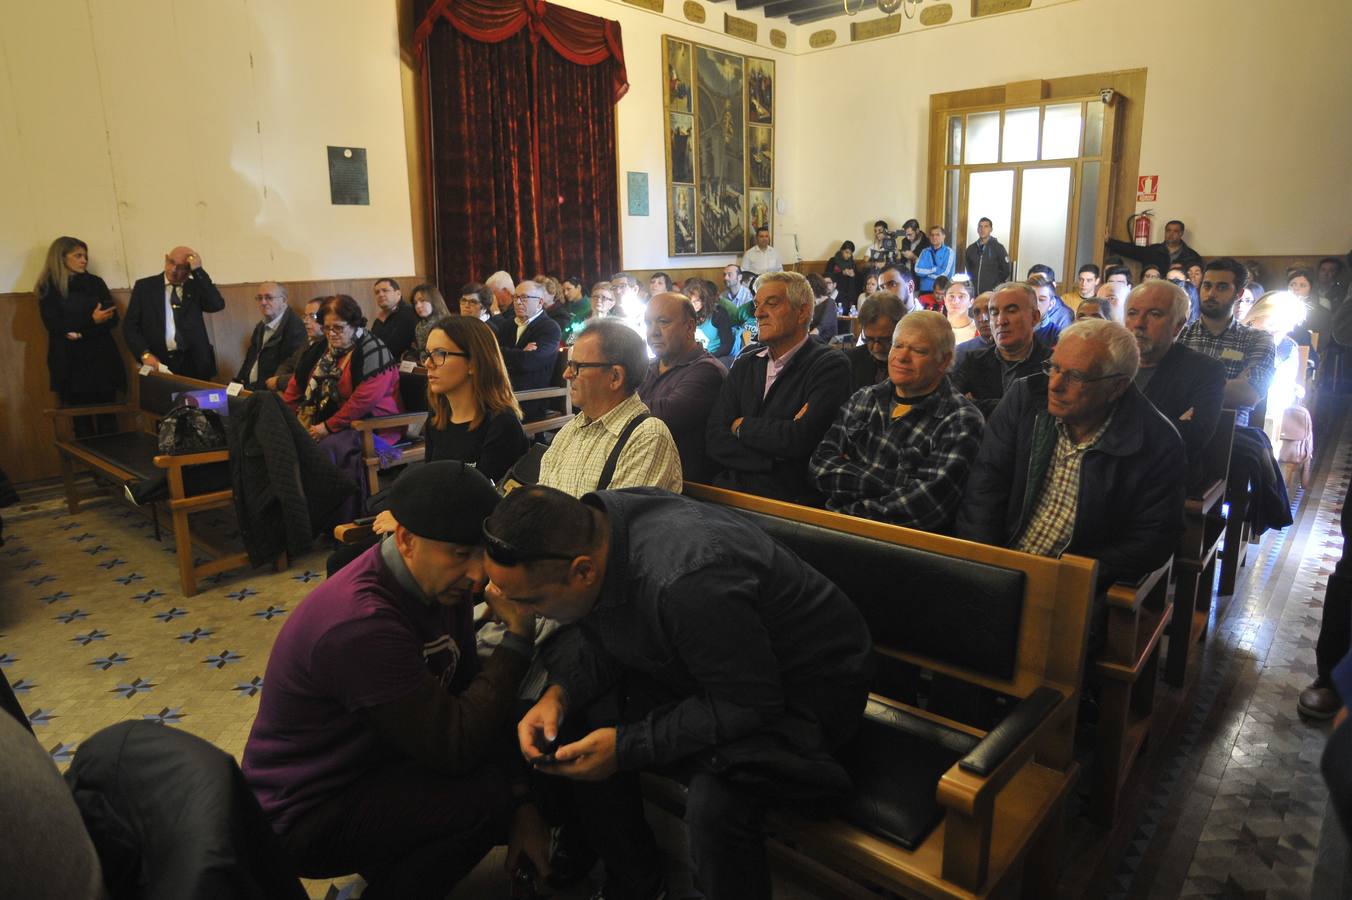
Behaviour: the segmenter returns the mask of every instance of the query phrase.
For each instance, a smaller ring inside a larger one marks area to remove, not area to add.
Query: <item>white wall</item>
[[[661,55],[661,35],[666,34],[735,53],[775,60],[777,83],[775,138],[776,198],[786,197],[783,176],[797,168],[798,104],[793,100],[798,90],[794,56],[768,47],[768,30],[772,27],[786,31],[792,49],[794,28],[785,20],[766,20],[754,10],[738,12],[731,3],[703,3],[708,19],[702,27],[681,18],[681,0],[666,0],[666,14],[657,14],[619,2],[604,0],[560,0],[560,4],[620,22],[630,90],[617,106],[618,167],[620,182],[622,261],[623,268],[650,269],[723,266],[737,256],[696,256],[668,257],[665,140],[666,128],[662,106],[664,70]],[[627,171],[649,173],[649,216],[628,216]],[[785,216],[775,216],[775,242],[786,262],[793,261],[793,232],[799,227],[791,204]],[[754,44],[722,34],[725,11],[759,23],[758,42]]]
[[[161,269],[163,254],[180,242],[197,248],[214,279],[226,283],[271,277],[288,281],[411,272],[413,256],[395,5],[367,0],[43,0],[35,2],[8,1],[0,14],[0,292],[29,290],[52,238],[70,233],[91,243],[92,269],[116,288]],[[348,144],[368,149],[370,206],[330,206],[326,146]]]
[[[1233,0],[1083,0],[812,53],[797,58],[798,157],[790,176],[805,258],[827,258],[843,239],[869,240],[872,220],[921,217],[925,202],[929,95],[1019,81],[1146,67],[1148,76],[1139,174],[1159,174],[1159,202],[1150,204],[1161,218],[1182,218],[1189,226],[1188,241],[1202,252],[1261,254],[1346,253],[1352,244],[1352,179],[1347,172],[1352,155],[1352,4],[1345,0],[1295,0],[1275,5]],[[823,112],[867,95],[863,89],[883,71],[905,72],[904,85],[868,120],[855,121]]]

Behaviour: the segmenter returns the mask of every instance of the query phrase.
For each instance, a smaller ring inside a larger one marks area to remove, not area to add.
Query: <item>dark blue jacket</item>
[[[1079,494],[1073,533],[1065,552],[1098,559],[1100,586],[1123,580],[1132,581],[1162,565],[1172,554],[1183,526],[1186,474],[1183,443],[1176,430],[1132,384],[1119,399],[1110,424],[1097,445],[1086,452],[1081,465]],[[988,420],[977,459],[969,476],[956,523],[958,537],[1002,547],[1010,547],[1033,514],[1056,442],[1055,420],[1047,410],[1047,376],[1039,374],[1016,381]]]
[[[1074,322],[1074,312],[1057,296],[1052,309],[1043,317],[1036,330],[1036,334],[1049,346],[1055,346],[1059,339],[1059,333]]]

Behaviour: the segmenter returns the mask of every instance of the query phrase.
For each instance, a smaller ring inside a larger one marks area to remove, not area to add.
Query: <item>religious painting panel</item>
[[[670,211],[669,234],[669,256],[696,254],[696,246],[694,220],[694,211],[696,207],[695,190],[694,185],[673,185],[671,191],[668,207]]]
[[[699,186],[697,227],[699,253],[742,253],[747,246],[745,224],[745,130],[744,111],[745,69],[743,57],[697,45],[695,50],[696,112],[698,131],[697,175]]]
[[[668,116],[668,156],[670,179],[672,183],[695,184],[695,179],[693,134],[694,132],[694,119],[692,115],[670,112]]]
[[[774,97],[775,91],[774,62],[769,60],[748,58],[746,62],[747,95],[748,103],[748,122],[757,125],[769,125],[774,123]]]

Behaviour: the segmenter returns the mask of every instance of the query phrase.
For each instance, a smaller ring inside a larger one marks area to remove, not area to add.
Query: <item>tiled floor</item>
[[[1068,828],[1066,895],[1116,898],[1345,896],[1347,849],[1327,815],[1317,762],[1329,729],[1298,720],[1294,695],[1310,680],[1325,580],[1342,550],[1336,519],[1352,468],[1352,434],[1346,434],[1325,462],[1294,526],[1256,546],[1235,595],[1220,604],[1211,634],[1183,691],[1161,687],[1170,716],[1152,743],[1121,824],[1111,833],[1096,832],[1084,819],[1073,819]],[[179,594],[170,539],[157,541],[145,516],[116,502],[94,504],[74,517],[50,500],[25,510],[5,510],[7,543],[0,551],[0,666],[13,684],[42,744],[61,767],[88,734],[125,718],[146,718],[193,732],[239,757],[252,721],[271,643],[286,616],[323,575],[323,554],[295,560],[288,572],[237,572],[211,580],[191,599]],[[507,895],[500,854],[489,858],[454,895],[459,899]],[[360,887],[349,880],[308,884],[312,897],[344,898]],[[780,898],[818,895],[790,878],[776,883]],[[227,534],[232,522],[223,515],[216,526]]]

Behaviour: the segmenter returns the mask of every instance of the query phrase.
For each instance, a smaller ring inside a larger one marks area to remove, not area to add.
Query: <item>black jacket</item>
[[[860,291],[863,280],[860,276],[860,266],[867,267],[867,263],[855,259],[843,260],[837,255],[827,262],[824,272],[825,277],[829,277],[836,285],[838,298],[845,308],[847,313],[852,312],[857,297]],[[856,274],[849,275],[845,274],[845,269],[849,269]]]
[[[606,512],[610,528],[610,550],[600,596],[590,612],[574,625],[562,629],[541,650],[552,680],[565,688],[570,704],[582,709],[622,682],[642,684],[655,709],[646,715],[630,701],[617,734],[616,749],[620,770],[633,771],[693,760],[746,787],[774,790],[780,797],[803,798],[838,795],[849,789],[849,779],[830,753],[854,733],[865,704],[871,665],[871,635],[858,609],[838,587],[736,512],[651,487],[586,494],[583,501]]]
[[[1097,445],[1087,451],[1081,463],[1079,492],[1072,538],[1063,551],[1099,560],[1099,585],[1139,578],[1164,563],[1173,553],[1182,530],[1185,488],[1182,441],[1175,429],[1132,384],[1118,401],[1110,424]],[[1031,519],[1048,473],[1057,437],[1055,421],[1047,409],[1047,377],[1041,374],[1017,381],[988,420],[977,460],[970,472],[955,526],[958,537],[1002,547],[1010,546]]]
[[[1109,252],[1140,262],[1143,266],[1152,264],[1159,268],[1161,275],[1166,273],[1171,264],[1177,263],[1186,267],[1194,263],[1202,263],[1202,257],[1185,242],[1181,243],[1179,254],[1176,259],[1171,260],[1169,250],[1166,244],[1162,242],[1141,247],[1134,243],[1110,238],[1106,242],[1106,247]]]
[[[1198,485],[1198,467],[1204,450],[1214,434],[1222,405],[1226,376],[1225,366],[1218,360],[1176,342],[1156,367],[1155,372],[1143,391],[1144,395],[1177,429],[1184,443],[1187,456],[1190,488]]]
[[[514,318],[508,317],[498,320],[495,330],[513,390],[520,391],[549,387],[551,382],[560,345],[562,332],[558,324],[546,314],[541,313],[528,323],[519,340],[515,337],[517,325]],[[536,349],[528,351],[523,348],[532,343],[536,344]]]
[[[251,394],[240,409],[226,420],[234,501],[241,534],[252,565],[271,563],[283,549],[294,559],[309,550],[316,532],[358,487],[318,447],[283,402],[280,394],[266,391]]]
[[[714,485],[791,502],[820,506],[821,498],[808,472],[809,459],[851,392],[849,364],[841,352],[809,338],[796,352],[765,396],[764,387],[769,356],[760,354],[763,345],[752,345],[737,358],[710,413],[706,435],[708,454],[718,470]],[[743,419],[737,436],[732,435],[731,426],[738,417]],[[807,411],[799,418],[795,418],[806,403]]]
[[[175,314],[176,335],[175,340],[180,359],[171,363],[165,343],[165,276],[161,273],[138,280],[134,285],[123,326],[123,335],[128,348],[137,360],[148,350],[175,373],[204,380],[215,381],[217,377],[216,357],[207,332],[204,314],[218,312],[225,308],[225,301],[205,271],[199,267],[193,271],[181,287],[182,301]]]
[[[382,340],[396,359],[400,359],[404,353],[414,346],[418,318],[411,305],[401,300],[392,313],[383,321],[377,318],[370,323],[368,331]]]
[[[972,297],[975,297],[1009,280],[1012,273],[1012,265],[1007,251],[999,241],[991,236],[983,246],[978,240],[967,247],[964,255],[965,271],[971,277],[973,285]]]
[[[886,362],[879,363],[869,351],[868,347],[864,345],[848,348],[845,352],[850,367],[850,392],[851,396],[860,389],[874,385],[888,377]]]
[[[250,390],[265,388],[265,381],[276,373],[279,365],[288,359],[308,342],[304,323],[289,307],[284,313],[280,324],[266,344],[262,344],[266,323],[262,322],[257,323],[250,339],[244,362],[234,380],[245,385]],[[260,361],[257,382],[250,382],[246,380],[256,360]],[[285,391],[285,385],[278,384],[278,391]]]
[[[969,396],[988,420],[1002,398],[1016,380],[1041,373],[1041,364],[1051,356],[1051,350],[1035,334],[1032,349],[1024,360],[1011,366],[1005,365],[995,344],[968,352],[954,369],[950,377],[958,392]]]
[[[65,777],[100,859],[105,883],[113,898],[227,900],[304,900],[307,895],[285,857],[234,759],[205,740],[178,729],[148,721],[129,721],[109,726],[81,742]]]
[[[126,367],[111,333],[118,321],[117,315],[101,324],[94,324],[92,315],[96,307],[113,308],[114,303],[105,282],[97,276],[87,272],[70,274],[66,296],[61,296],[49,286],[39,292],[39,312],[50,337],[47,358],[51,389],[61,394],[98,392],[113,389],[124,390],[126,386]],[[71,332],[80,333],[81,339],[72,341],[66,336]]]

